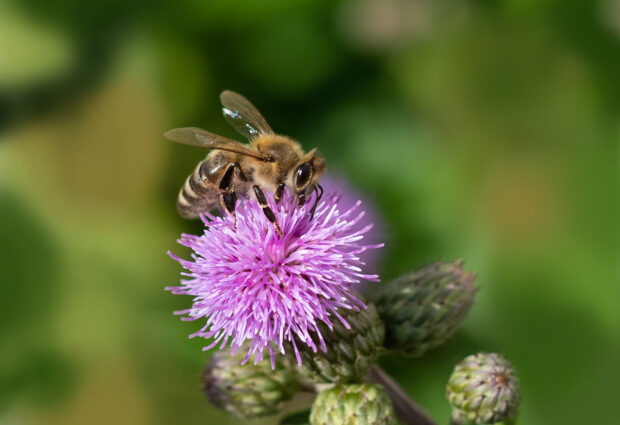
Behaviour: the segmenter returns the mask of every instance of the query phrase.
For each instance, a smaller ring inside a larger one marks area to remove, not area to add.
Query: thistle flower
[[[187,271],[181,286],[167,288],[175,294],[192,295],[194,299],[191,308],[176,312],[187,315],[184,320],[206,319],[204,326],[189,337],[214,338],[204,350],[220,345],[220,350],[230,344],[233,355],[246,340],[251,340],[243,364],[255,354],[255,363],[260,362],[266,348],[275,368],[275,349],[284,354],[286,341],[290,342],[300,365],[302,361],[295,341],[300,341],[314,350],[328,350],[318,324],[323,321],[331,330],[334,320],[340,320],[346,327],[350,326],[336,309],[362,309],[366,306],[351,292],[362,279],[378,281],[378,275],[364,274],[359,254],[382,245],[362,245],[361,241],[371,225],[353,230],[365,214],[358,210],[360,201],[346,211],[339,208],[336,197],[327,193],[323,201],[319,202],[314,217],[309,217],[314,199],[299,208],[294,197],[287,191],[278,205],[270,196],[268,200],[282,231],[281,237],[267,219],[256,201],[242,201],[237,209],[236,229],[233,217],[228,214],[218,217],[206,213],[202,219],[206,227],[203,236],[183,235],[178,243],[193,249],[192,260],[185,260],[171,254]]]

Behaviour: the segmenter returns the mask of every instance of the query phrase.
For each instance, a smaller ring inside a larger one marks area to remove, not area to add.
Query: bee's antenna
[[[313,219],[318,203],[323,195],[324,191],[321,185],[318,184],[314,186],[314,191],[316,192],[316,196],[314,204],[311,210],[311,220]]]

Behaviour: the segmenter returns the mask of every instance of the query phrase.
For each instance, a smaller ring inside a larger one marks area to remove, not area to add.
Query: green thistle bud
[[[330,389],[325,390],[319,393],[312,406],[310,420],[310,425],[387,425],[395,423],[393,408],[389,398],[382,387],[375,384],[364,383],[360,384],[337,385]]]
[[[400,277],[385,285],[377,298],[376,303],[379,314],[384,322],[386,330],[385,346],[409,357],[420,357],[429,350],[441,344],[451,337],[469,311],[477,290],[474,286],[475,275],[464,270],[462,262],[457,261],[452,263],[437,262]]]
[[[447,385],[447,397],[453,409],[452,424],[459,425],[473,422],[479,424],[494,424],[498,422],[511,421],[516,417],[519,401],[519,391],[518,380],[512,364],[498,354],[490,353],[479,353],[467,357],[456,366]]]
[[[290,400],[297,390],[297,384],[295,373],[291,370],[287,360],[282,356],[276,357],[276,368],[272,371],[271,364],[268,360],[264,360],[255,365],[250,361],[244,365],[240,364],[247,354],[247,350],[242,347],[233,355],[222,351],[214,353],[202,375],[205,393],[213,404],[238,417],[247,418],[270,415],[278,413],[284,402]]]
[[[338,318],[332,320],[333,330],[329,330],[326,324],[319,324],[320,331],[324,338],[327,348],[327,352],[318,349],[316,353],[302,343],[298,343],[297,347],[301,347],[300,354],[302,363],[298,370],[302,378],[315,384],[326,383],[345,383],[360,380],[376,362],[378,357],[382,350],[385,331],[374,306],[370,304],[367,309],[358,311],[341,308],[338,312],[350,326],[348,330]]]

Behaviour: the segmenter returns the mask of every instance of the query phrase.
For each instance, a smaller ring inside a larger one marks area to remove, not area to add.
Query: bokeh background
[[[200,224],[180,219],[175,213],[176,192],[205,151],[170,143],[161,136],[168,128],[195,125],[232,137],[234,133],[220,116],[218,94],[226,88],[242,92],[258,106],[275,129],[325,153],[330,169],[346,176],[354,187],[374,202],[386,229],[381,272],[384,281],[435,260],[463,258],[477,275],[480,288],[476,304],[460,332],[448,343],[418,361],[385,356],[381,363],[438,422],[446,424],[450,413],[443,390],[455,361],[480,350],[501,352],[515,363],[524,386],[520,424],[616,423],[620,357],[620,1],[568,0],[321,0],[153,1],[1,0],[0,17],[0,423],[13,425],[100,424],[231,424],[240,422],[211,407],[200,392],[199,374],[208,354],[201,352],[202,341],[186,339],[196,324],[180,322],[171,312],[189,305],[190,299],[169,294],[163,288],[178,282],[180,268],[165,252],[186,253],[174,242],[181,232],[200,232]]]

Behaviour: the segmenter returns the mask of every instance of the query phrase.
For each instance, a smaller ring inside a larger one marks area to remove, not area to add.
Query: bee
[[[323,189],[318,183],[326,168],[325,160],[315,148],[306,153],[298,142],[288,137],[275,133],[255,106],[240,94],[226,90],[221,93],[220,98],[224,117],[238,133],[246,138],[249,143],[243,143],[194,127],[172,129],[164,134],[167,139],[179,143],[206,148],[211,150],[186,180],[179,193],[177,207],[179,214],[184,218],[196,218],[201,214],[219,206],[235,218],[235,208],[239,195],[255,199],[259,204],[268,220],[273,224],[280,235],[282,234],[274,213],[267,203],[264,190],[273,192],[276,203],[280,201],[287,186],[295,194],[299,206],[303,206],[313,193],[317,193],[310,213],[312,218],[317,205],[323,193]]]

